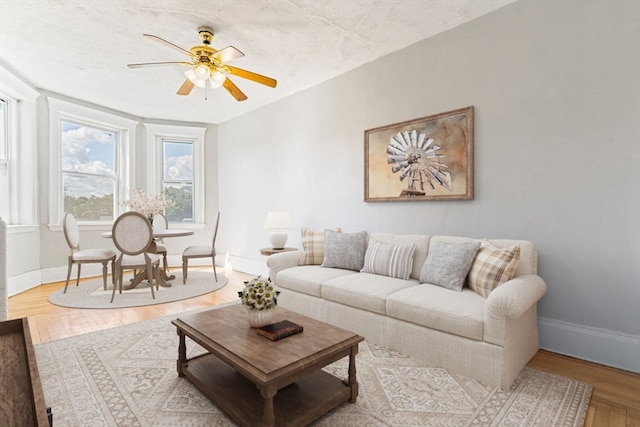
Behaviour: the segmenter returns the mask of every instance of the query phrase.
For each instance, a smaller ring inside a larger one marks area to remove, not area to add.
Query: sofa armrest
[[[276,276],[279,271],[289,268],[294,267],[299,265],[299,262],[303,254],[303,250],[295,250],[297,251],[292,251],[277,253],[272,255],[268,257],[266,264],[269,269],[269,276],[273,283],[277,285],[276,280]]]
[[[518,318],[522,315],[542,298],[546,291],[546,284],[540,276],[531,274],[529,275],[520,275],[510,280],[499,286],[489,294],[485,306],[485,317],[501,320],[502,319]]]

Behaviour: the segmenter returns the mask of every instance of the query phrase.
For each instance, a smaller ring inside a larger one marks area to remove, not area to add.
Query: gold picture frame
[[[474,106],[463,108],[412,120],[371,129],[365,131],[365,202],[448,200],[469,200],[474,198]]]

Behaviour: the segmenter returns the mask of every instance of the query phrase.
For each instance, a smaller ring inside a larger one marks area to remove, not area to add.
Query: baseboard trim
[[[586,326],[542,317],[538,317],[538,323],[541,348],[553,352],[633,372],[640,373],[640,336],[625,334],[614,331]]]
[[[7,296],[10,297],[35,287],[40,285],[42,282],[42,270],[35,270],[15,276],[9,277],[7,283]]]

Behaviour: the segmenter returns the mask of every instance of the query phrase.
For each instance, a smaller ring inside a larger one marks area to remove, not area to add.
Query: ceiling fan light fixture
[[[211,75],[210,69],[205,65],[201,64],[195,67],[195,73],[198,79],[205,80],[207,80]]]
[[[185,75],[192,83],[198,87],[203,88],[206,86],[207,79],[202,79],[198,77],[194,68],[191,68],[186,71],[185,70]]]
[[[216,88],[221,87],[224,82],[226,78],[225,74],[219,71],[215,71],[211,76],[209,80],[210,82],[211,88],[215,89]]]

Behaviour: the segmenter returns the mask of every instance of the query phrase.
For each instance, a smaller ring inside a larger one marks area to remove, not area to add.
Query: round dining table
[[[152,253],[156,253],[156,244],[154,240],[173,237],[180,237],[192,235],[195,233],[191,230],[179,229],[171,229],[157,230],[153,229],[153,239],[151,244],[150,244],[148,252]],[[143,270],[135,274],[129,285],[122,287],[126,290],[133,289],[147,277],[146,271]],[[175,275],[167,275],[164,269],[160,269],[159,279],[159,285],[165,287],[170,287],[171,283],[168,282],[175,279]],[[112,231],[109,231],[101,233],[101,237],[108,238],[112,238]]]

